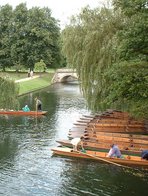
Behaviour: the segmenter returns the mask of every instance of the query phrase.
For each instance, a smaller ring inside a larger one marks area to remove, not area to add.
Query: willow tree
[[[118,11],[115,15],[112,9],[105,8],[105,7],[101,9],[99,8],[92,10],[87,7],[82,10],[79,16],[73,17],[70,25],[66,27],[62,33],[63,45],[63,52],[67,59],[68,64],[74,68],[76,68],[78,74],[81,81],[81,88],[85,98],[88,102],[89,107],[93,110],[98,110],[103,104],[104,100],[106,96],[106,89],[109,85],[107,79],[106,81],[105,73],[113,63],[117,57],[115,51],[117,43],[116,42],[116,29],[120,27],[121,19],[118,15]]]
[[[148,68],[147,64],[148,58],[148,39],[147,35],[148,29],[148,19],[147,17],[148,9],[146,0],[131,0],[127,1],[123,0],[114,0],[114,9],[109,9],[105,8],[99,9],[99,8],[92,10],[88,7],[82,10],[80,14],[72,19],[70,25],[66,27],[62,33],[63,45],[63,52],[67,59],[68,64],[77,70],[81,82],[81,88],[85,98],[86,98],[88,105],[91,109],[96,111],[101,109],[109,108],[120,109],[128,111],[134,116],[147,117],[148,115],[148,92],[147,88],[148,82]]]
[[[0,109],[14,109],[14,110],[19,108],[19,104],[18,99],[19,88],[18,85],[15,84],[12,80],[8,78],[0,77],[0,90],[1,94],[0,99]]]

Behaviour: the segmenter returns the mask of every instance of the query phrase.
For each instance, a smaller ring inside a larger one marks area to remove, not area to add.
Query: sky
[[[70,16],[75,15],[80,13],[81,9],[82,8],[88,5],[93,9],[93,8],[102,6],[106,0],[0,0],[0,6],[2,6],[8,4],[12,6],[14,8],[21,3],[26,3],[28,9],[29,9],[36,6],[41,8],[46,7],[50,8],[52,12],[52,16],[55,18],[60,20],[60,25],[64,27],[68,22]]]

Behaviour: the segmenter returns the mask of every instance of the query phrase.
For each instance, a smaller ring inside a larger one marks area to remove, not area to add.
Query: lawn
[[[22,82],[18,83],[16,84],[18,84],[20,89],[19,91],[19,95],[20,95],[33,91],[49,86],[51,83],[51,81],[53,77],[54,73],[45,73],[41,75],[41,77],[27,81]]]
[[[18,72],[20,73],[12,72],[0,72],[0,76],[7,77],[13,80],[17,80],[28,77],[27,73],[22,72],[24,73]]]
[[[54,69],[51,69],[47,70],[47,72],[43,73],[41,73],[41,76],[41,77],[27,81],[25,81],[17,83],[18,86],[19,84],[19,95],[25,94],[30,92],[33,91],[38,90],[45,87],[49,86],[51,83],[51,81],[55,72],[55,70]],[[7,77],[15,81],[16,80],[17,80],[21,79],[26,78],[28,77],[28,73],[26,72],[21,72],[17,73],[15,72],[11,72],[7,71],[9,72],[0,72],[0,76]],[[40,75],[39,73],[34,73],[34,77],[36,75]]]

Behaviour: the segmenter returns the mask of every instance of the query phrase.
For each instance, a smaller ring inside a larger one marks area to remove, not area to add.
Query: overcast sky
[[[98,7],[102,5],[107,0],[0,0],[0,6],[4,5],[8,3],[8,4],[13,6],[14,9],[15,7],[15,6],[23,2],[24,3],[26,3],[28,9],[29,8],[36,6],[39,7],[48,7],[51,9],[53,17],[60,20],[61,22],[61,26],[63,26],[67,23],[68,19],[71,15],[74,15],[79,13],[82,7],[84,7],[88,5],[92,8]]]

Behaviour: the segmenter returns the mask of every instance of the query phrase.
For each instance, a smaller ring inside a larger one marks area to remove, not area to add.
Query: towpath
[[[36,76],[24,78],[23,79],[15,80],[15,84],[16,83],[22,82],[34,79],[39,77],[37,74]]]

